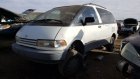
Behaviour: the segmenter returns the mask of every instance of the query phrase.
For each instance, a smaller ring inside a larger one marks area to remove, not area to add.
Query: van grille
[[[37,40],[29,39],[22,38],[18,37],[16,37],[16,42],[21,44],[30,45],[36,46],[37,42]]]

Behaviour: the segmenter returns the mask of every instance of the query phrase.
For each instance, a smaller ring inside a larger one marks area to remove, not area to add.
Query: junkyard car
[[[108,51],[113,51],[114,46],[114,42],[118,35],[117,34],[117,25],[116,21],[113,16],[112,13],[105,8],[104,7],[93,4],[85,4],[83,5],[77,5],[58,7],[54,8],[46,12],[39,17],[34,21],[29,23],[19,30],[16,35],[16,41],[17,42],[12,45],[14,51],[19,54],[28,58],[34,61],[42,62],[47,63],[54,63],[58,62],[59,64],[59,69],[61,73],[62,74],[66,76],[66,75],[70,75],[76,73],[83,65],[83,61],[82,63],[83,57],[87,54],[86,52],[92,50],[90,49],[96,48],[101,46],[105,46],[106,47]]]
[[[8,38],[15,38],[15,35],[18,30],[26,23],[32,20],[37,16],[41,14],[41,12],[40,12],[36,13],[38,12],[31,13],[30,11],[30,14],[28,10],[26,11],[25,10],[26,14],[17,14],[6,9],[2,8],[0,8],[0,39],[4,39],[3,38],[5,39],[5,37]],[[28,14],[27,12],[28,11]]]
[[[123,21],[123,25],[121,24],[120,24],[118,32],[119,35],[126,35],[135,33],[138,29],[139,28],[139,24],[137,20],[137,19],[132,18],[128,18]]]
[[[15,35],[17,30],[19,29],[21,24],[17,24],[19,23],[15,24],[16,19],[17,20],[19,20],[20,16],[19,16],[16,14],[10,11],[3,8],[0,8],[0,38],[2,39],[4,37],[15,37],[12,35]],[[3,21],[4,20],[6,21]]]
[[[120,49],[121,49],[121,54],[120,54],[123,59],[119,61],[118,65],[118,69],[125,75],[123,76],[129,76],[131,74],[133,78],[134,79],[139,79],[140,77],[140,28],[136,33],[126,38],[122,41]]]

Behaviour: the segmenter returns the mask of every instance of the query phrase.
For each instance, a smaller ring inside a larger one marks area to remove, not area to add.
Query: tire
[[[115,51],[114,50],[115,38],[113,37],[111,37],[110,43],[105,46],[107,51],[111,52]]]
[[[130,73],[128,73],[129,64],[124,60],[120,60],[117,65],[117,69],[121,72],[123,76],[127,77],[130,76]]]
[[[65,77],[72,76],[79,72],[83,67],[83,58],[81,54],[76,50],[74,49],[70,49],[68,53],[69,53],[69,57],[68,55],[67,57],[63,62],[59,64],[58,68],[61,75]]]

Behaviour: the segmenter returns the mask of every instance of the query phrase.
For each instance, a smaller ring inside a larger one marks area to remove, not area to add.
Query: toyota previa
[[[58,63],[58,68],[61,74],[66,76],[74,74],[78,71],[83,67],[83,59],[86,55],[87,53],[86,52],[98,47],[104,46],[107,50],[112,52],[114,48],[114,42],[118,35],[117,32],[117,25],[116,21],[113,16],[112,13],[105,8],[101,6],[94,4],[85,4],[83,5],[76,5],[57,7],[52,9],[46,12],[39,16],[33,21],[29,23],[24,26],[17,32],[16,37],[16,43],[13,44],[12,47],[15,52],[27,58],[37,62],[49,63],[54,64]]]

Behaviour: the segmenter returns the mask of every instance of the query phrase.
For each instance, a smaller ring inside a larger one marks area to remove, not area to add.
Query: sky
[[[126,18],[135,18],[139,20],[140,20],[140,0],[0,0],[0,7],[6,8],[7,9],[16,13],[20,13],[28,9],[36,9],[36,11],[42,12],[42,11],[44,12],[52,8],[60,6],[71,5],[83,4],[88,3],[92,3],[100,5],[105,7],[112,12],[115,17],[115,18],[119,20],[120,19],[122,20]]]

